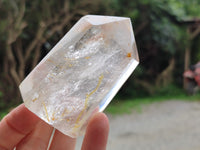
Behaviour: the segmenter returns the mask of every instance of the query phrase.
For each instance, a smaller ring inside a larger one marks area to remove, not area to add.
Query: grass
[[[0,120],[4,118],[3,117],[7,115],[13,108],[17,107],[16,103],[15,105],[12,106],[4,109],[0,109]]]
[[[135,99],[121,100],[114,99],[111,103],[106,109],[105,112],[108,113],[115,115],[121,114],[125,114],[130,113],[134,110],[138,112],[142,112],[142,106],[150,104],[155,102],[159,102],[169,100],[180,100],[191,101],[195,101],[200,100],[200,94],[192,95],[194,96],[189,96],[185,94],[179,94],[181,95],[173,96],[168,95],[162,96],[157,96],[142,98]]]
[[[4,109],[6,110],[1,110],[0,113],[0,120],[5,116],[8,114],[9,110],[10,109]]]

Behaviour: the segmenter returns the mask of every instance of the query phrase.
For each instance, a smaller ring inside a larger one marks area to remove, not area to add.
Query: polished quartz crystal
[[[122,17],[102,16],[88,15],[81,18],[74,26],[56,45],[25,79],[20,85],[20,90],[26,107],[42,119],[63,133],[72,137],[76,137],[83,134],[87,125],[87,122],[91,115],[99,111],[103,111],[123,84],[131,74],[138,64],[139,62],[137,50],[131,23],[129,18]]]

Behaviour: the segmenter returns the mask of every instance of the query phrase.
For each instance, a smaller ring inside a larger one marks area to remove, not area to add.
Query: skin
[[[4,117],[0,123],[0,150],[13,150],[15,146],[17,150],[45,150],[47,149],[50,137],[53,130],[53,127],[52,127],[40,119],[26,108],[23,103],[16,108],[12,111],[6,116]],[[104,113],[96,113],[90,120],[87,127],[81,150],[106,150],[107,138],[108,140],[109,124],[108,119]],[[75,150],[76,139],[70,137],[63,134],[57,130],[56,130],[49,150]]]

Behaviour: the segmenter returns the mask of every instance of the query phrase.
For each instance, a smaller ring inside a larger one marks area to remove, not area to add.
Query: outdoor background
[[[106,111],[113,115],[117,114],[130,113],[134,110],[141,113],[144,104],[155,103],[162,101],[176,100],[180,100],[189,105],[195,101],[195,106],[200,98],[200,94],[192,95],[187,95],[184,89],[183,75],[184,71],[188,69],[191,64],[197,63],[200,59],[200,0],[70,0],[36,0],[32,1],[20,0],[0,0],[0,119],[13,108],[22,102],[18,87],[20,83],[26,76],[63,36],[83,15],[91,14],[130,17],[132,22],[134,32],[140,59],[140,64],[112,102]]]

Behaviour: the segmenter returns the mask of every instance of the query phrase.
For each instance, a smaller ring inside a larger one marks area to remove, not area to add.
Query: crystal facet
[[[91,115],[98,111],[103,111],[108,104],[139,63],[139,60],[131,23],[130,18],[119,17],[87,15],[81,18],[74,26],[56,45],[25,79],[20,85],[20,90],[26,107],[42,119],[63,133],[72,137],[76,137],[83,134],[86,128],[87,122]]]

